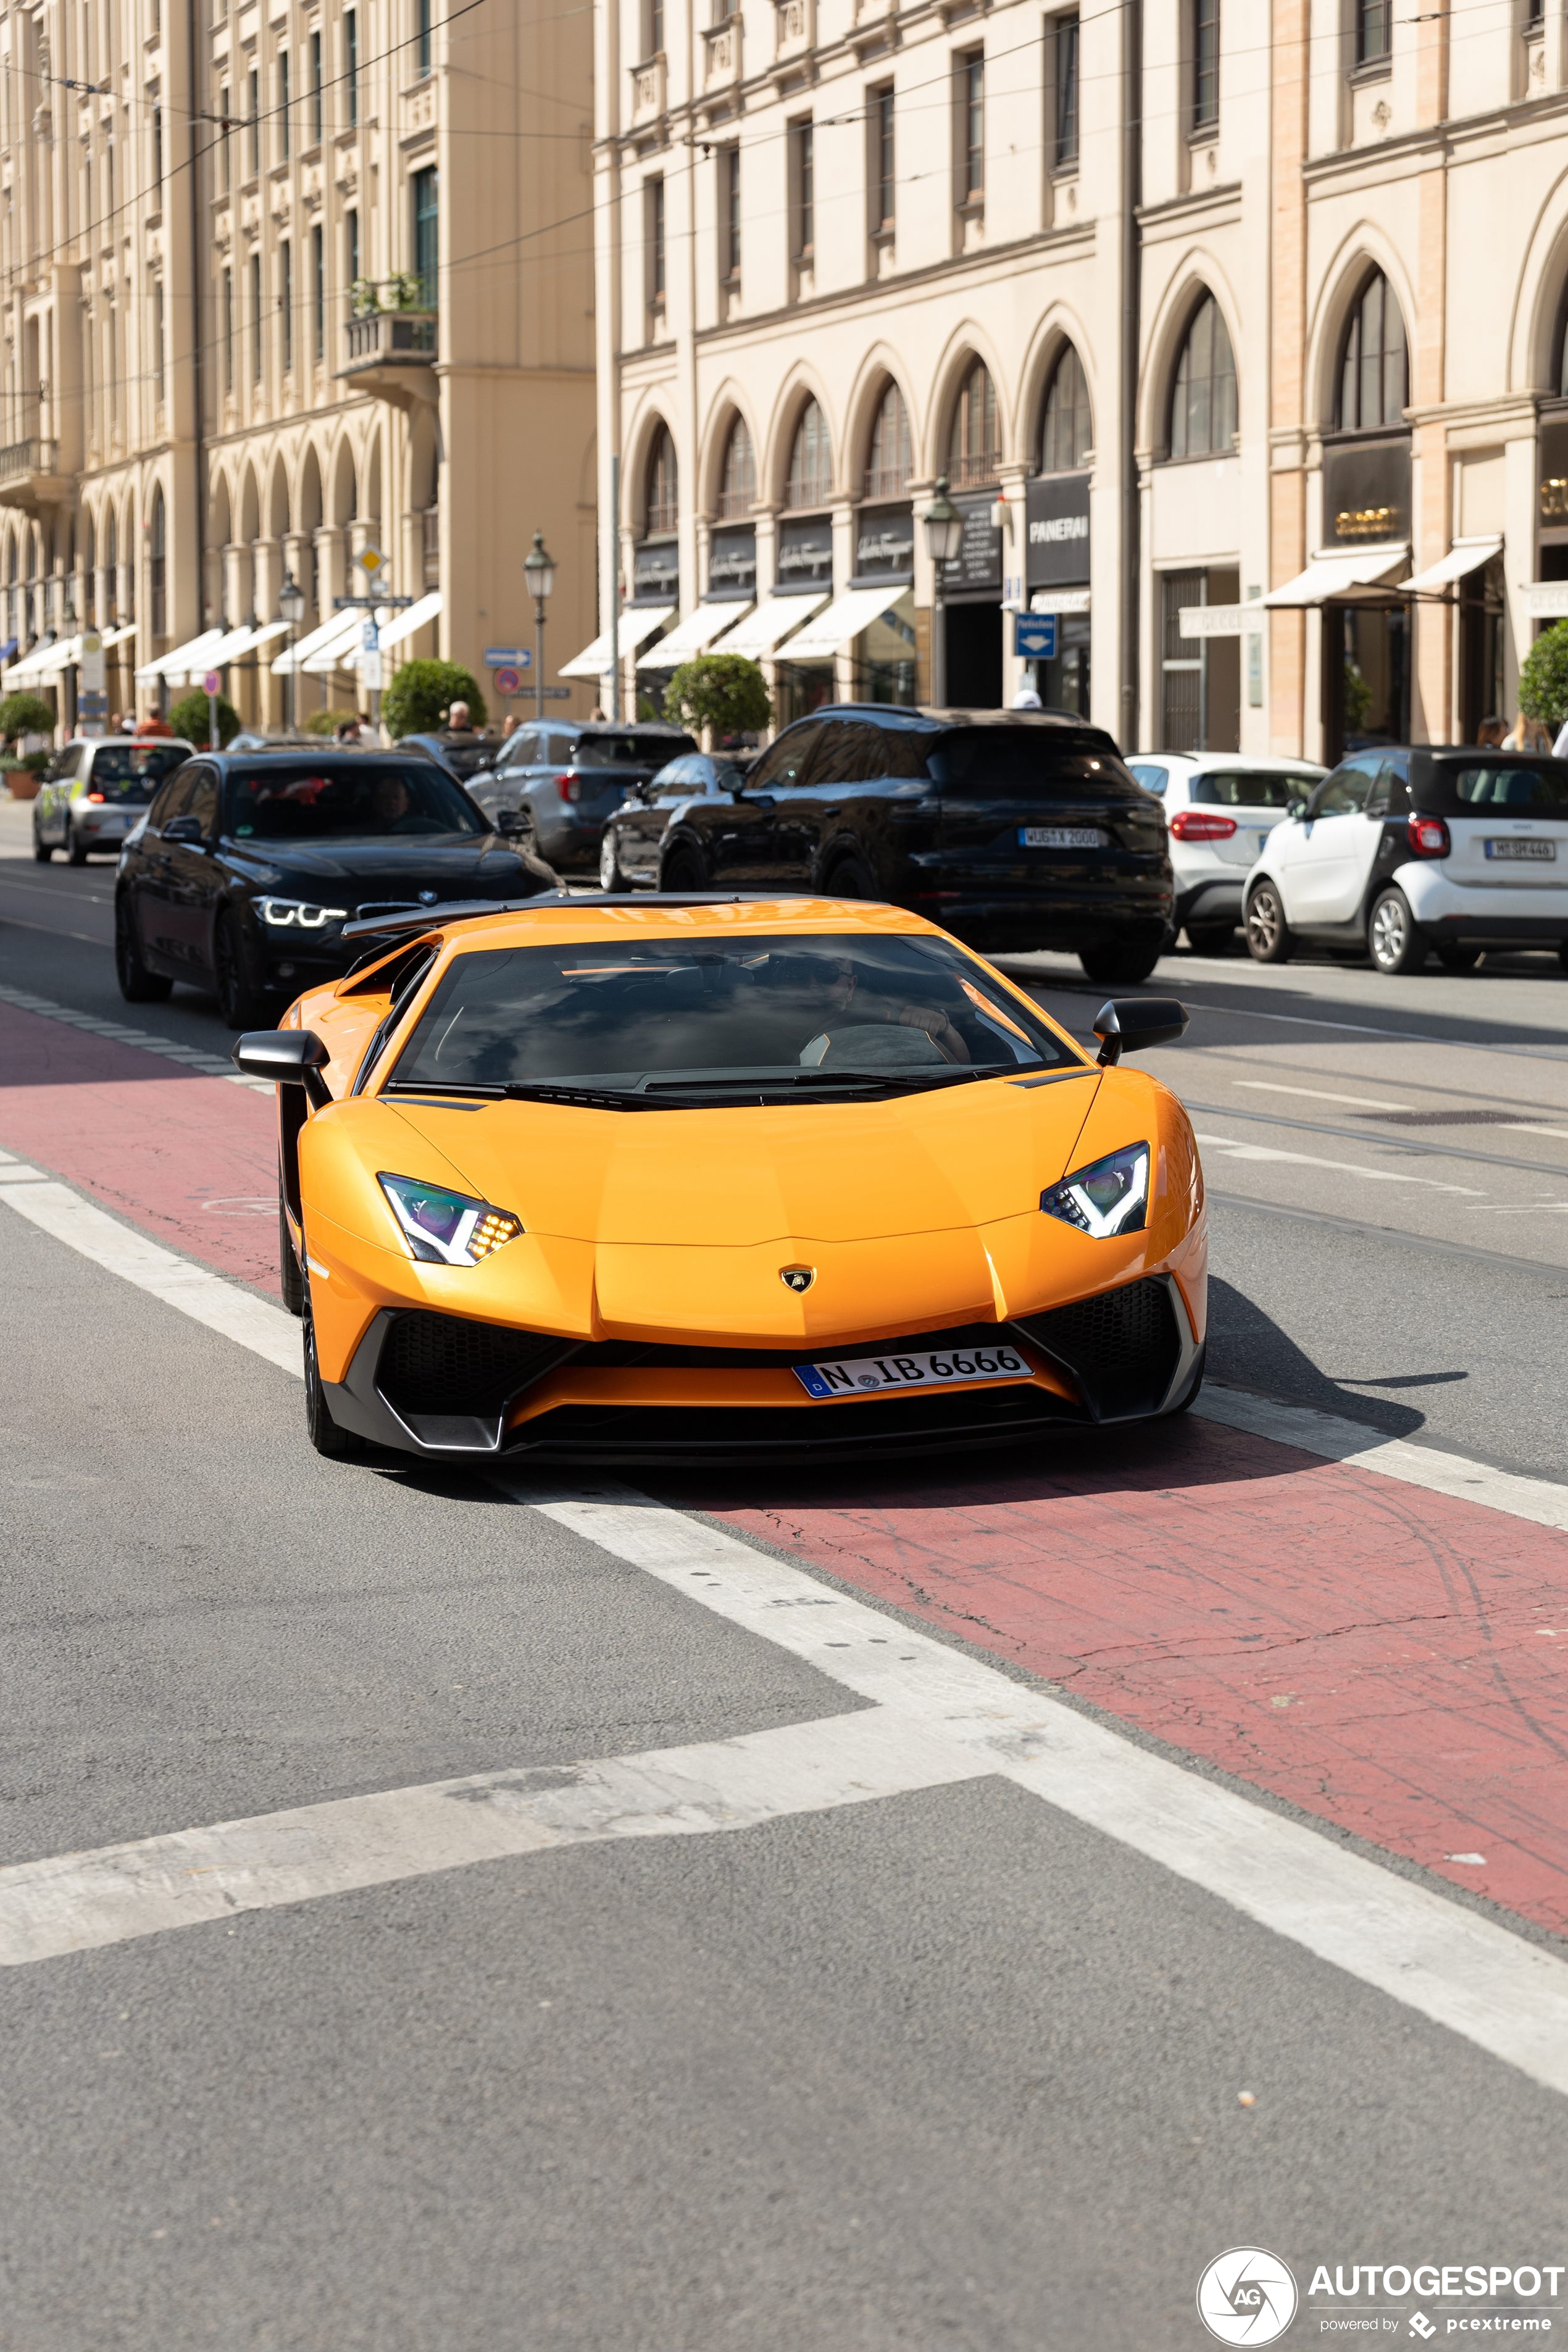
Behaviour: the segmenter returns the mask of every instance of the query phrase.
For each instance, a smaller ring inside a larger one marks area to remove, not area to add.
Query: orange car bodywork
[[[910,1331],[1006,1322],[1160,1273],[1174,1277],[1195,1343],[1205,1330],[1205,1220],[1198,1156],[1185,1112],[1164,1086],[1133,1067],[1098,1067],[1058,1029],[1080,1067],[1042,1085],[1005,1077],[883,1101],[622,1112],[542,1102],[401,1102],[380,1092],[450,959],[474,950],[654,937],[932,932],[921,918],[886,907],[805,898],[680,908],[585,898],[580,906],[457,921],[427,935],[440,950],[362,1091],[352,1092],[363,1059],[392,1002],[376,982],[408,952],[297,1001],[284,1024],[313,1030],[331,1052],[324,1076],[334,1098],[304,1118],[281,1102],[290,1221],[308,1274],[321,1378],[340,1382],[379,1309],[414,1307],[574,1339],[841,1355]],[[565,1404],[791,1408],[823,1412],[787,1367],[614,1368],[564,1364],[528,1390],[510,1415],[510,1427]],[[478,1196],[520,1217],[525,1232],[472,1268],[417,1263],[405,1245],[377,1180],[384,1171]],[[1147,1229],[1100,1241],[1040,1212],[1040,1193],[1075,1169],[1139,1139],[1152,1147]],[[1073,1382],[1042,1353],[1033,1364],[1037,1385],[1072,1400]],[[779,1277],[792,1262],[816,1268],[812,1287],[797,1296]],[[987,985],[1042,1009],[977,955]]]

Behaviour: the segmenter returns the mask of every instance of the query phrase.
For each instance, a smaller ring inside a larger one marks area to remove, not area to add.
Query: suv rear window
[[[1188,786],[1192,802],[1234,807],[1285,808],[1293,801],[1306,800],[1321,779],[1316,774],[1293,775],[1273,772],[1239,770],[1194,772]]]
[[[94,751],[89,777],[89,790],[102,793],[106,803],[132,805],[147,805],[160,782],[193,756],[184,744],[153,744],[149,745],[100,746]]]
[[[1530,764],[1445,761],[1436,764],[1419,796],[1422,808],[1447,815],[1485,814],[1502,808],[1521,814],[1559,814],[1568,813],[1568,761],[1544,760]]]
[[[584,735],[578,739],[570,755],[570,764],[579,772],[595,769],[632,767],[657,771],[675,757],[697,752],[699,746],[690,736],[651,735],[629,731],[625,733]]]
[[[949,793],[966,798],[1046,800],[1067,795],[1078,800],[1101,790],[1135,793],[1140,791],[1109,738],[1093,732],[1031,727],[955,728],[941,735],[929,751],[927,765],[932,779]]]

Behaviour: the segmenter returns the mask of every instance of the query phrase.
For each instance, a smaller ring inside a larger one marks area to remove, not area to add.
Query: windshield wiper
[[[468,1097],[496,1101],[511,1100],[536,1100],[616,1109],[655,1108],[643,1097],[620,1089],[597,1088],[564,1083],[509,1082],[501,1084],[437,1082],[428,1085],[410,1080],[400,1084],[391,1083],[383,1090],[386,1096]]]
[[[781,1091],[833,1089],[912,1092],[1005,1074],[1012,1065],[960,1066],[925,1072],[830,1071],[810,1070],[772,1075],[657,1079],[644,1081],[644,1092],[705,1091],[750,1094],[758,1089]]]

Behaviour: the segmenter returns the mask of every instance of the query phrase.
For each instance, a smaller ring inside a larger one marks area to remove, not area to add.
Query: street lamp
[[[306,610],[307,601],[304,592],[295,581],[291,572],[286,572],[279,594],[279,614],[289,629],[289,665],[288,722],[290,736],[296,731],[296,713],[297,683],[293,659],[296,632]]]
[[[933,567],[933,595],[931,617],[931,704],[944,708],[946,700],[946,667],[942,593],[945,566],[959,554],[964,519],[948,496],[948,478],[937,478],[933,501],[921,517],[928,554]]]
[[[545,549],[542,532],[537,530],[533,535],[532,547],[522,565],[526,584],[534,600],[536,690],[536,719],[542,719],[544,713],[544,673],[543,648],[546,603],[553,589],[555,570],[554,561]]]

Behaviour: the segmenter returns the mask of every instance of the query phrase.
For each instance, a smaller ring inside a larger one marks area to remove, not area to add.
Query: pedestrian
[[[357,744],[360,739],[360,723],[357,718],[351,718],[339,722],[335,730],[335,739],[338,743],[347,745]]]
[[[1568,756],[1568,721],[1565,722],[1558,733],[1552,746],[1553,756],[1561,759]]]
[[[1517,716],[1513,727],[1504,738],[1500,748],[1511,751],[1545,752],[1551,750],[1551,738],[1540,721],[1526,717],[1522,712]]]
[[[590,714],[590,722],[605,722],[607,714],[600,705],[595,704]]]
[[[135,738],[139,740],[173,738],[174,730],[166,719],[157,713],[153,713],[138,721],[133,731]]]
[[[124,721],[122,713],[115,712],[110,715],[108,730],[110,736],[117,736],[124,731]]]
[[[1505,721],[1500,716],[1489,715],[1481,720],[1478,729],[1476,740],[1478,745],[1484,748],[1500,748],[1506,730]]]
[[[501,739],[503,742],[510,740],[521,722],[515,714],[509,712],[504,719]]]
[[[470,732],[471,718],[469,706],[465,699],[459,698],[453,701],[447,715],[446,730],[449,733]]]

